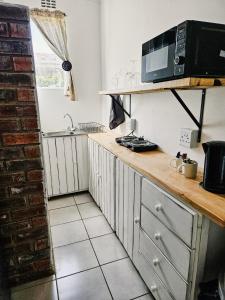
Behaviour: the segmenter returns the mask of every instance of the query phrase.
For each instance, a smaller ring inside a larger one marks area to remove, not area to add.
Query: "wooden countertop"
[[[124,162],[144,176],[152,181],[171,194],[180,198],[185,202],[189,204],[208,217],[214,222],[223,227],[225,227],[225,196],[211,193],[200,187],[199,184],[202,180],[202,172],[200,170],[196,179],[188,179],[178,173],[175,168],[170,167],[170,162],[173,157],[160,151],[152,151],[139,153],[135,153],[117,144],[113,135],[109,133],[98,133],[94,134],[89,134],[90,138],[100,144]]]

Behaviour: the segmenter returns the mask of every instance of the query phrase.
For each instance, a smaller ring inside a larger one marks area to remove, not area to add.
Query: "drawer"
[[[192,238],[197,229],[197,224],[198,214],[190,209],[174,198],[160,189],[149,181],[144,178],[142,188],[142,203],[161,221],[171,230],[181,238],[189,247],[193,248],[195,245],[195,237],[193,240]]]
[[[161,279],[165,286],[167,286],[173,295],[175,299],[184,300],[186,299],[186,297],[188,286],[186,282],[185,282],[166,258],[159,250],[149,237],[141,230],[140,233],[140,237],[139,252],[141,253]]]
[[[141,227],[144,231],[154,242],[161,251],[167,258],[186,281],[188,281],[189,273],[189,267],[191,259],[193,252],[175,235],[163,224],[149,211],[142,205],[141,208],[141,219],[140,223]]]
[[[135,262],[134,260],[135,265],[146,284],[151,292],[155,299],[156,300],[176,300],[174,299],[174,298],[166,288],[162,282],[151,267],[147,260],[144,257],[141,253],[136,253],[135,256]],[[179,299],[175,299],[177,300],[181,300]]]

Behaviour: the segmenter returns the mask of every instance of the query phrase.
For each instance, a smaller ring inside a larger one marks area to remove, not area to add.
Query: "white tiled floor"
[[[126,252],[99,209],[88,192],[79,195],[63,197],[59,199],[49,201],[49,212],[55,264],[56,272],[56,276],[50,277],[17,287],[12,290],[12,300],[113,300],[129,300],[133,299],[146,300],[153,300],[148,290],[129,258]]]

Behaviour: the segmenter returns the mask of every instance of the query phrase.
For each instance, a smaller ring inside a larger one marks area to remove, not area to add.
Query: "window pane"
[[[63,88],[64,84],[64,76],[62,68],[62,61],[58,57],[51,49],[36,26],[32,21],[31,26],[33,45],[34,53],[35,67],[36,75],[37,87],[58,88]]]

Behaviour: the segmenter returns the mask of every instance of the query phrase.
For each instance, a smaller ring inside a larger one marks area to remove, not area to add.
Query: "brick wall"
[[[32,48],[30,36],[29,15],[27,8],[23,6],[16,6],[4,4],[0,4],[0,240],[3,250],[4,259],[6,263],[7,275],[10,285],[14,285],[44,276],[52,273],[49,243],[48,229],[43,182],[43,169],[41,157],[38,112],[36,105],[35,81],[33,69]]]

